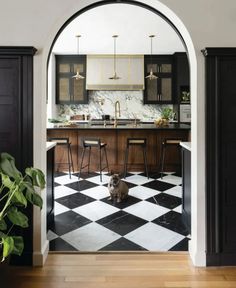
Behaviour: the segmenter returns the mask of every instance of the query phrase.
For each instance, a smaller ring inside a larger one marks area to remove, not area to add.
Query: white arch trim
[[[203,68],[203,62],[200,57],[200,53],[196,54],[193,42],[187,29],[179,17],[169,8],[158,0],[139,0],[139,2],[149,6],[164,14],[174,25],[178,30],[182,36],[186,44],[189,57],[190,65],[191,103],[192,124],[191,131],[192,161],[191,170],[192,179],[191,196],[192,201],[191,240],[189,246],[189,251],[192,261],[195,266],[206,266],[205,242],[206,244],[205,226],[205,179],[204,174],[205,170],[204,137],[204,120],[198,118],[198,111],[204,111],[204,104],[201,97],[197,97],[198,94],[202,96],[204,91],[203,86],[204,82],[203,77],[204,73]],[[41,79],[41,82],[34,80],[34,131],[38,131],[34,135],[34,165],[46,171],[46,161],[45,157],[46,153],[45,143],[46,139],[46,107],[45,109],[46,98],[47,60],[53,40],[60,29],[69,18],[82,9],[100,1],[94,0],[81,0],[71,7],[60,17],[58,17],[58,22],[51,28],[44,46],[34,58],[34,71],[35,79]],[[33,264],[36,266],[42,266],[48,254],[48,242],[46,238],[46,210],[45,207],[41,213],[35,207],[34,214],[34,241]],[[42,195],[45,201],[46,196]]]

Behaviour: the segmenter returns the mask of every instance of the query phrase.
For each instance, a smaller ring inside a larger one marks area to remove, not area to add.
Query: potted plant
[[[15,164],[15,159],[7,153],[1,153],[0,156],[0,253],[3,261],[11,254],[21,255],[24,248],[24,241],[22,236],[14,235],[14,230],[13,228],[15,225],[24,228],[28,227],[28,217],[22,212],[26,206],[30,203],[39,207],[42,208],[42,197],[37,193],[36,189],[43,189],[45,186],[45,178],[43,173],[41,170],[34,168],[26,168],[24,176],[16,167]]]
[[[173,116],[173,109],[169,107],[166,107],[162,108],[160,112],[161,112],[161,117],[160,117],[154,121],[157,126],[168,126],[169,122],[169,121]]]

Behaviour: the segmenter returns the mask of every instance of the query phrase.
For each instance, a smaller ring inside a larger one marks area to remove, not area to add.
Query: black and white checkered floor
[[[181,206],[182,198],[181,178],[173,173],[165,174],[161,180],[160,174],[152,174],[149,179],[142,173],[133,172],[128,174],[125,180],[129,187],[129,196],[125,202],[117,203],[108,200],[109,196],[107,185],[110,177],[105,172],[103,175],[103,182],[100,182],[100,177],[98,173],[82,174],[79,181],[76,172],[71,178],[65,173],[60,173],[55,176],[55,222],[48,232],[48,236],[51,251],[136,251],[140,250],[147,251],[181,251],[188,250],[188,244],[189,236],[181,217]]]

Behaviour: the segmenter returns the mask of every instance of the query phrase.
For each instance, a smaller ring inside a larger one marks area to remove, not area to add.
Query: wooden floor
[[[3,283],[1,275],[0,282],[0,288],[133,288],[176,287],[174,288],[193,287],[223,287],[236,287],[236,267],[204,268],[194,268],[187,253],[179,252],[181,253],[164,253],[154,254],[150,253],[130,254],[76,254],[72,255],[68,254],[49,254],[46,264],[43,268],[19,267],[13,267],[8,273],[8,282]]]

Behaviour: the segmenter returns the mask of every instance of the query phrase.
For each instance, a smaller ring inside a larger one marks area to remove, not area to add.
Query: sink
[[[129,124],[133,124],[135,120],[135,119],[129,119],[119,118],[121,119],[117,119],[117,126],[125,126]],[[104,122],[104,120],[100,119],[93,119],[91,122],[92,127],[94,125],[99,126],[103,126]],[[110,126],[114,125],[114,120],[107,120],[106,122],[106,126]],[[137,122],[138,123],[140,123],[140,119],[136,119]]]
[[[104,124],[102,123],[91,123],[91,126],[104,126]],[[129,123],[119,123],[118,121],[117,126],[125,126]],[[114,123],[106,123],[106,126],[114,126]]]

